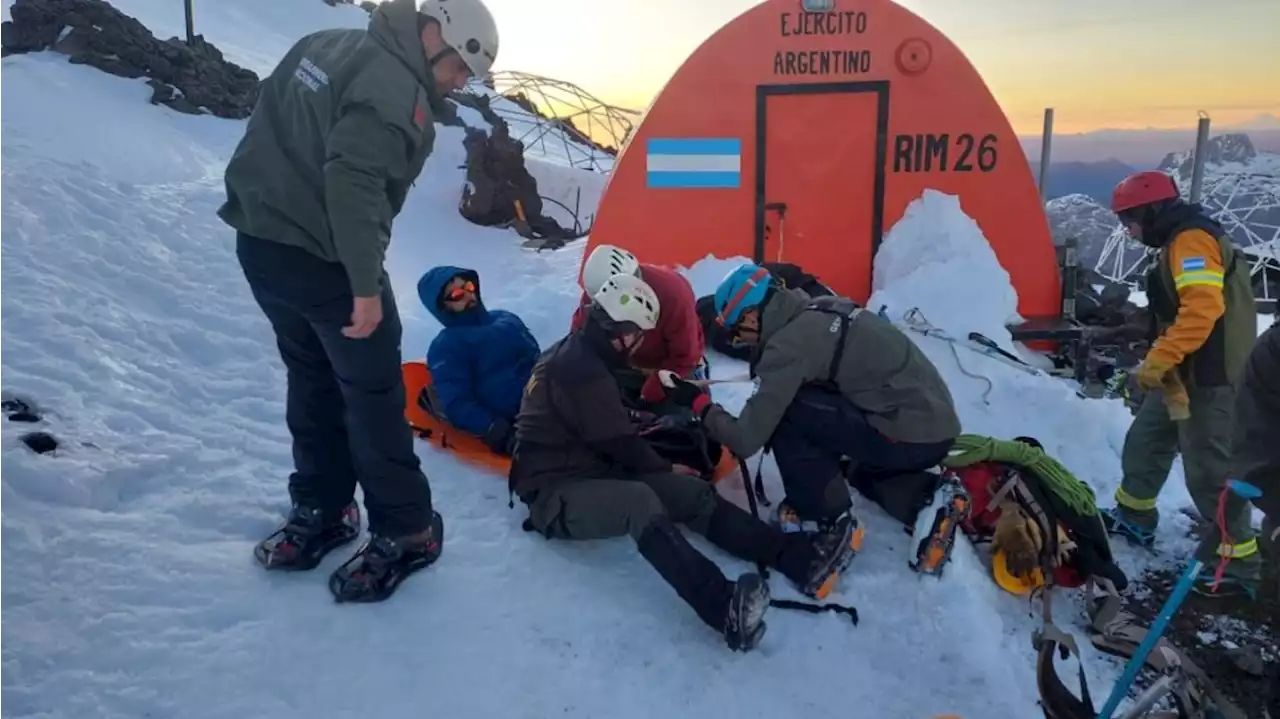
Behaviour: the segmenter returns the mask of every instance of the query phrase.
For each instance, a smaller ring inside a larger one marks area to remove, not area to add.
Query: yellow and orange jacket
[[[1148,298],[1158,334],[1148,354],[1148,360],[1178,368],[1179,375],[1188,386],[1210,387],[1235,383],[1256,334],[1256,311],[1247,264],[1223,228],[1204,214],[1198,205],[1177,205],[1156,221],[1156,231],[1168,237],[1147,277]]]

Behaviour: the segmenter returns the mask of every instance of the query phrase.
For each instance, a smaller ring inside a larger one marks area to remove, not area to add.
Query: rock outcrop
[[[143,24],[101,0],[16,0],[10,9],[11,20],[0,23],[0,41],[3,56],[50,49],[68,55],[71,63],[89,65],[105,72],[127,78],[146,77],[153,93],[150,101],[189,114],[212,114],[220,117],[241,119],[250,115],[256,102],[259,82],[255,73],[227,61],[218,49],[197,34],[190,45],[176,37],[161,42]]]

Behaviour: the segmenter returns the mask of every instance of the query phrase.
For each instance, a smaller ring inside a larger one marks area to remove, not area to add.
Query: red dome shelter
[[[1045,214],[1027,159],[1009,123],[978,73],[955,45],[923,19],[888,0],[767,0],[728,23],[698,48],[661,90],[617,161],[600,206],[586,252],[600,242],[626,247],[646,263],[689,266],[708,255],[799,263],[837,291],[865,303],[871,291],[872,260],[884,233],[902,216],[908,204],[929,188],[958,196],[964,211],[978,223],[1019,293],[1019,312],[1026,317],[1057,316],[1060,304],[1060,278]]]

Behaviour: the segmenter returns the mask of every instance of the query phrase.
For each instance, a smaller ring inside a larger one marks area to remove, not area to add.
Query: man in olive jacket
[[[737,457],[749,457],[767,445],[773,450],[787,497],[778,514],[783,523],[826,525],[847,513],[852,503],[840,462],[844,456],[855,466],[852,482],[883,504],[881,484],[933,467],[945,456],[961,429],[950,391],[934,366],[915,344],[891,323],[844,297],[832,296],[815,298],[800,290],[782,287],[766,268],[746,263],[728,274],[715,293],[718,321],[741,342],[757,347],[751,361],[757,389],[737,417],[678,383],[671,395],[678,403],[687,400],[711,437],[728,447]],[[920,496],[919,486],[914,483],[908,493]]]
[[[267,568],[312,569],[329,551],[358,537],[360,516],[353,499],[356,482],[362,486],[370,523],[370,542],[331,577],[330,588],[340,601],[376,601],[386,598],[405,575],[434,562],[440,554],[443,528],[403,417],[404,395],[400,366],[401,327],[392,290],[382,267],[393,221],[433,147],[433,117],[443,106],[443,92],[461,88],[471,76],[487,74],[498,50],[498,36],[492,15],[478,0],[425,1],[419,9],[413,0],[388,0],[377,7],[366,30],[323,30],[300,39],[262,83],[258,103],[224,175],[228,198],[217,214],[237,232],[237,254],[251,291],[273,327],[287,374],[287,421],[292,436],[295,470],[288,483],[294,506],[284,526],[256,547],[256,558]]]

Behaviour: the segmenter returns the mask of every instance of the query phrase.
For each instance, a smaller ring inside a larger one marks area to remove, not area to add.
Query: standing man
[[[1198,205],[1183,202],[1172,177],[1159,171],[1144,171],[1124,179],[1114,190],[1112,208],[1131,236],[1158,252],[1147,277],[1147,292],[1157,336],[1140,367],[1133,373],[1146,393],[1126,436],[1122,456],[1123,481],[1116,493],[1117,507],[1103,514],[1109,530],[1141,546],[1152,546],[1158,519],[1156,500],[1168,477],[1175,456],[1181,451],[1188,489],[1202,518],[1216,525],[1206,535],[1196,553],[1207,569],[1192,587],[1200,594],[1256,594],[1260,565],[1248,502],[1223,489],[1230,474],[1235,387],[1256,336],[1256,309],[1247,265],[1225,230]],[[1218,562],[1226,562],[1223,584],[1213,588]],[[1218,502],[1226,503],[1220,516]]]
[[[225,173],[228,198],[217,214],[237,231],[237,254],[252,293],[272,325],[287,373],[287,421],[293,440],[294,471],[288,483],[293,506],[286,524],[256,547],[255,556],[267,569],[313,569],[327,553],[359,536],[360,512],[353,499],[357,482],[363,487],[371,539],[330,578],[329,586],[338,601],[379,601],[387,598],[406,575],[437,561],[444,531],[405,422],[400,346],[402,330],[390,284],[382,266],[394,219],[434,145],[433,116],[444,107],[443,93],[462,88],[471,77],[487,75],[498,51],[498,28],[482,0],[422,0],[387,0],[374,11],[367,30],[328,30],[302,38],[262,83],[258,103]]]

